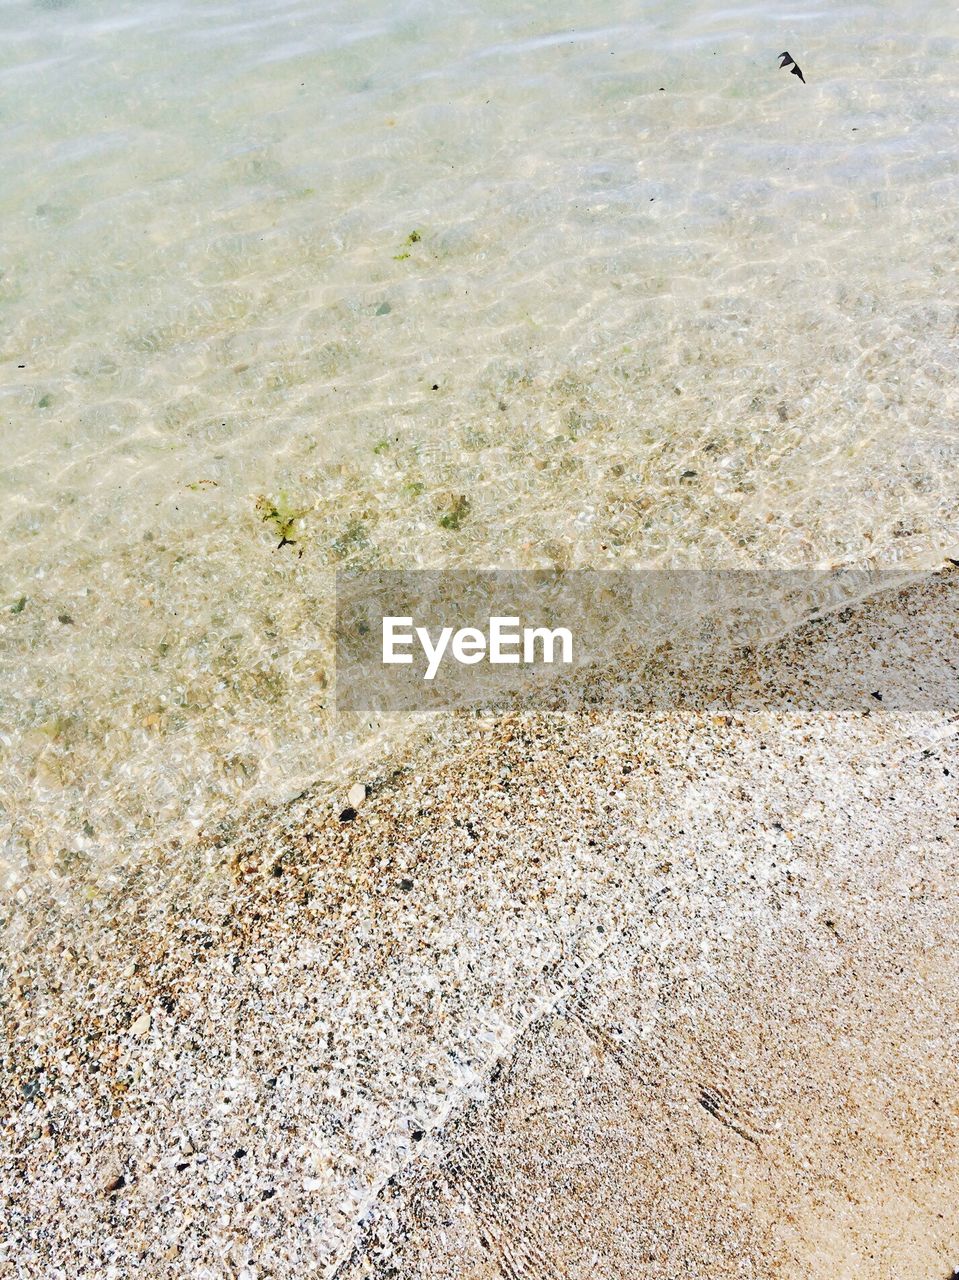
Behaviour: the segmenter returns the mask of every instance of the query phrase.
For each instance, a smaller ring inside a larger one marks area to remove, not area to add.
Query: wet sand
[[[438,722],[402,757],[378,762],[355,821],[340,822],[346,791],[320,786],[282,809],[265,808],[89,883],[70,869],[24,886],[6,909],[3,1205],[6,1225],[0,1275],[48,1277],[611,1277],[948,1277],[959,1263],[958,965],[956,959],[958,708],[931,698],[921,711],[898,711],[876,699],[832,706],[651,714],[627,707]],[[846,680],[851,648],[899,647],[921,686],[955,654],[959,575],[947,571],[796,632],[766,657],[784,691],[811,668]]]

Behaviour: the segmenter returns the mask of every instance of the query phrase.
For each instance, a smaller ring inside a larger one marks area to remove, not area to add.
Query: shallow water
[[[956,543],[957,367],[955,89],[959,15],[946,3],[796,5],[785,22],[777,7],[615,3],[329,4],[7,2],[0,62],[0,389],[5,469],[0,483],[1,787],[9,865],[85,874],[113,855],[234,808],[243,797],[284,795],[343,766],[333,726],[330,627],[334,570],[397,566],[926,565]],[[776,67],[784,47],[802,63],[806,85]]]

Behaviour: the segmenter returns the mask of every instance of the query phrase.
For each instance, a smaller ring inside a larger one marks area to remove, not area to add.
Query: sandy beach
[[[353,821],[342,821],[346,789],[319,785],[288,805],[239,813],[233,821],[90,881],[66,868],[27,882],[5,906],[3,1277],[431,1278],[776,1277],[948,1280],[959,1261],[957,858],[958,708],[944,699],[904,712],[874,697],[831,706],[650,714],[628,706],[432,720],[404,754],[381,758],[358,780],[369,790]],[[955,655],[959,574],[948,569],[788,635],[765,658],[784,693],[808,670],[846,686],[850,652],[892,648],[930,688]]]

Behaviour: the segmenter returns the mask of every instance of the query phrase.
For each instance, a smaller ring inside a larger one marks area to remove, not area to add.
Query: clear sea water
[[[0,59],[0,807],[9,868],[66,875],[341,770],[345,751],[330,713],[334,673],[329,638],[334,572],[395,566],[540,567],[930,565],[956,543],[957,479],[959,11],[948,3],[742,4],[457,0],[256,3],[252,0],[2,0]],[[784,48],[801,63],[807,84],[777,67]]]

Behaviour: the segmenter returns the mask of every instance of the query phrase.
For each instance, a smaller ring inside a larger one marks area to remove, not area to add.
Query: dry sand
[[[316,1277],[703,1278],[945,1280],[959,1263],[959,963],[956,958],[958,709],[943,692],[956,650],[959,575],[945,572],[795,634],[771,654],[768,668],[786,693],[802,671],[841,691],[817,705],[646,714],[629,706],[455,721],[363,779],[371,789],[354,822],[338,821],[346,795],[321,786],[285,808],[248,814],[198,841],[88,880],[74,870],[31,880],[6,903],[2,1277]],[[865,652],[896,651],[928,698],[917,708],[842,693],[853,643]]]

